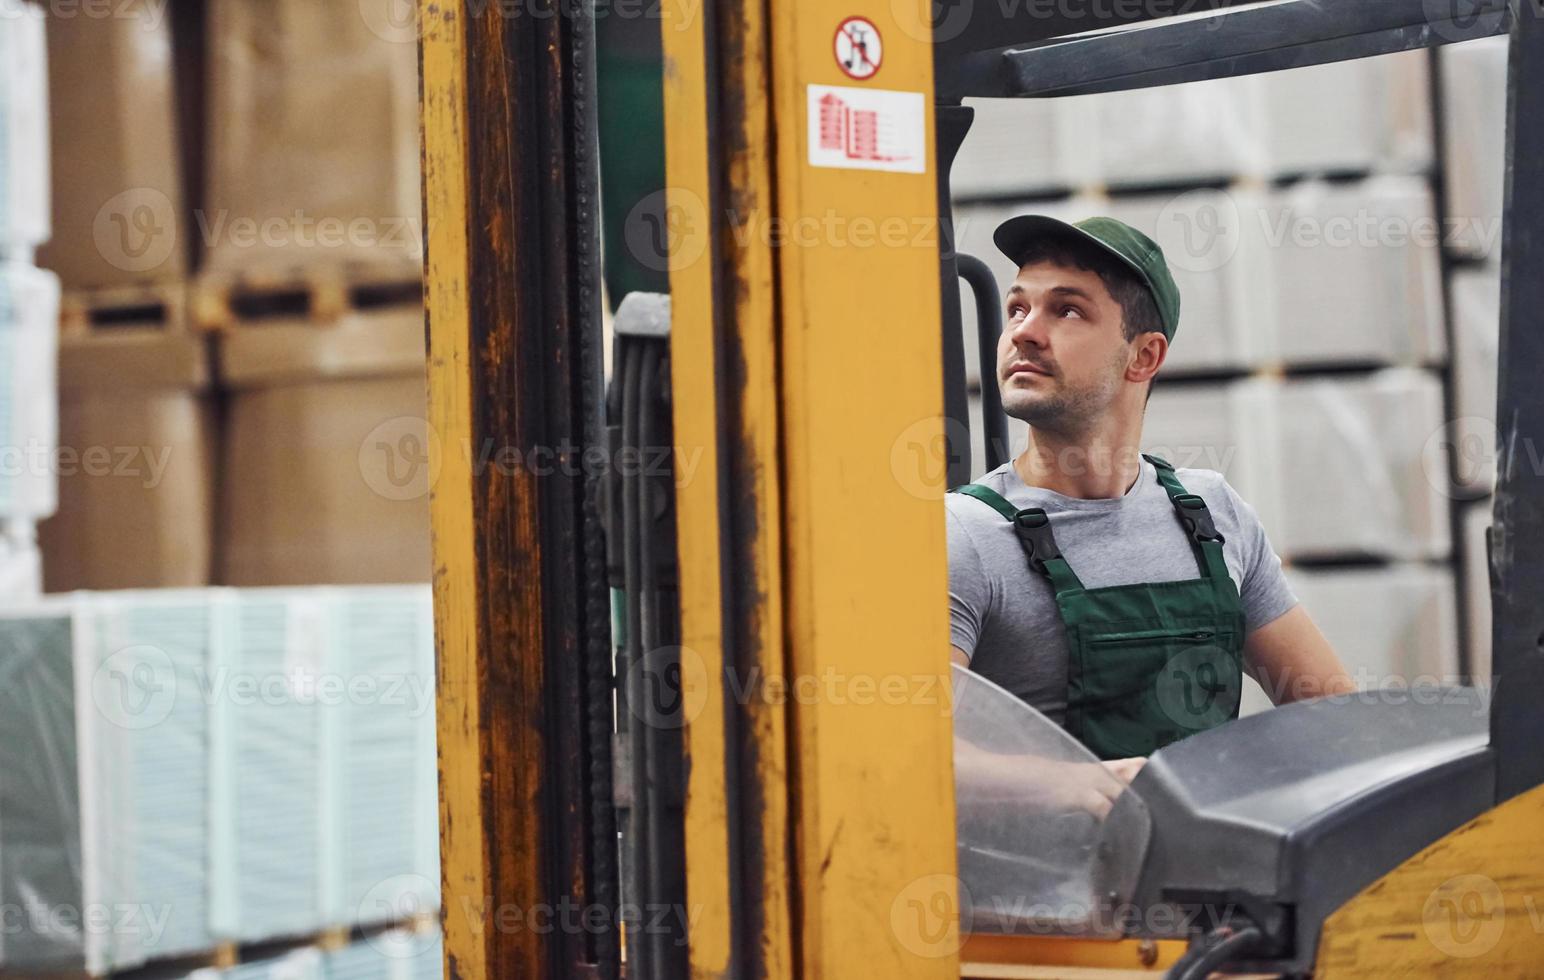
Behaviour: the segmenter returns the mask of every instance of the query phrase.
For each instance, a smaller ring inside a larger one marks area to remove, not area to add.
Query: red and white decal
[[[834,37],[834,52],[837,63],[843,72],[853,79],[865,80],[877,73],[882,62],[882,40],[877,26],[871,21],[863,17],[851,16],[841,22]]]
[[[809,161],[812,166],[922,173],[926,167],[926,105],[922,93],[843,86],[809,85],[807,98]]]

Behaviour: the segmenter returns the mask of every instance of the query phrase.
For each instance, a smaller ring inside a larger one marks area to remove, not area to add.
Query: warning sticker
[[[882,59],[882,42],[878,27],[865,18],[853,16],[841,21],[834,38],[834,51],[837,62],[842,71],[852,78],[860,80],[872,77],[879,69]]]
[[[812,166],[922,173],[926,168],[926,105],[922,93],[812,84],[808,86],[808,123],[809,161]]]

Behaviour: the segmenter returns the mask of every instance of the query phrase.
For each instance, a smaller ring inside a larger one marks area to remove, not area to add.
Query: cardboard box
[[[30,262],[33,249],[49,237],[49,160],[46,50],[43,6],[23,0],[0,0],[0,258]]]
[[[400,265],[409,275],[419,266],[421,253],[416,34],[392,20],[400,6],[392,0],[334,3],[292,0],[253,5],[249,0],[213,0],[208,9],[208,184],[199,227],[209,273],[237,276],[327,265]]]
[[[41,520],[54,512],[57,502],[55,455],[58,435],[58,394],[56,386],[59,305],[59,283],[53,274],[18,262],[0,262],[0,519]]]
[[[219,582],[234,585],[424,582],[430,578],[428,496],[434,459],[426,420],[426,381],[422,370],[406,375],[318,380],[238,390],[230,394],[222,460],[221,540]]]
[[[188,274],[189,232],[186,217],[169,16],[163,5],[134,0],[114,16],[58,16],[49,23],[49,80],[53,158],[53,240],[39,252],[39,263],[57,272],[66,290],[179,280]]]
[[[969,99],[965,104],[975,109],[975,118],[950,173],[951,192],[957,199],[1046,192],[1076,184],[1079,176],[1067,161],[1066,136],[1061,127],[1067,118],[1056,100],[1028,99]]]
[[[59,513],[41,526],[40,536],[45,556],[45,581],[48,591],[195,586],[207,584],[211,574],[216,410],[210,395],[208,354],[202,337],[153,334],[149,336],[108,336],[65,346],[61,359],[61,464]]]

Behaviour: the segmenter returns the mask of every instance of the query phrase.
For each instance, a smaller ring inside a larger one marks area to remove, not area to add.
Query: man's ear
[[[1149,381],[1154,377],[1166,359],[1169,342],[1163,333],[1156,331],[1142,333],[1134,342],[1133,356],[1125,375],[1126,380],[1137,383]]]

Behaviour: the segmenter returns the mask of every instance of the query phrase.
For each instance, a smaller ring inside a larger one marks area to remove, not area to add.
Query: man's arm
[[[1297,604],[1276,619],[1248,634],[1244,646],[1245,659],[1250,673],[1262,686],[1276,705],[1324,695],[1354,692],[1356,687],[1337,654],[1301,604]]]
[[[951,662],[965,668],[969,668],[970,662],[970,657],[962,650],[957,646],[951,646]]]

